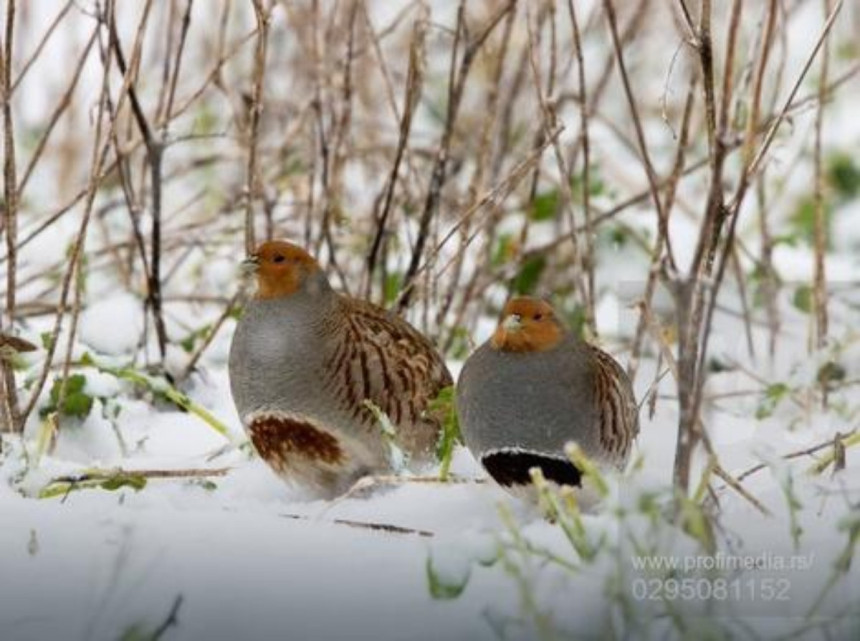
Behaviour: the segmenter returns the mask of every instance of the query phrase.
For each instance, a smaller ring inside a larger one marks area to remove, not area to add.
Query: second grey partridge
[[[609,354],[586,342],[564,327],[550,304],[538,299],[522,297],[512,299],[505,305],[500,323],[493,336],[467,359],[460,374],[457,386],[457,405],[462,433],[467,446],[494,480],[508,490],[522,490],[531,486],[531,467],[539,467],[548,480],[560,485],[581,486],[581,473],[564,453],[566,442],[575,441],[589,458],[600,466],[623,467],[629,458],[632,443],[638,433],[638,410],[631,384],[625,372]]]

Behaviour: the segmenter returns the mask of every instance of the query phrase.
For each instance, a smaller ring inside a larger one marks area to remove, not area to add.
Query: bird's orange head
[[[517,297],[508,301],[504,307],[500,323],[491,339],[491,345],[498,350],[508,352],[537,352],[549,350],[559,344],[564,335],[565,331],[552,306],[544,300],[527,297]]]
[[[321,269],[317,261],[302,248],[289,242],[276,240],[263,242],[257,249],[243,264],[250,271],[256,275],[257,285],[256,298],[262,300],[291,296],[301,289],[308,277],[317,273]]]

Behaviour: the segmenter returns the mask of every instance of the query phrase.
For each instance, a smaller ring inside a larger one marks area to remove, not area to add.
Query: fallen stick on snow
[[[142,489],[149,479],[201,478],[225,476],[231,468],[219,468],[156,469],[125,470],[120,468],[106,470],[94,469],[86,470],[79,474],[61,476],[53,479],[42,488],[39,493],[39,498],[52,498],[61,495],[65,498],[72,491],[83,489],[101,488],[112,491],[124,487],[130,487],[136,490]]]
[[[357,528],[396,534],[407,535],[414,535],[427,538],[435,536],[433,532],[426,530],[412,528],[385,523],[357,521],[348,519],[339,519],[341,518],[322,522]],[[300,520],[307,521],[316,520],[316,518],[309,515],[293,514],[281,514],[279,516],[293,520]]]

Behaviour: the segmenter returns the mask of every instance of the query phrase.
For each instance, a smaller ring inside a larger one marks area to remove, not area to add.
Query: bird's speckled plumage
[[[578,470],[565,458],[564,445],[575,440],[585,453],[598,464],[620,468],[625,465],[638,430],[637,406],[631,385],[623,369],[610,355],[580,339],[561,325],[549,304],[535,299],[515,298],[506,305],[499,328],[491,339],[476,350],[465,362],[457,384],[457,404],[461,427],[466,444],[487,470],[502,485],[507,487],[529,483],[528,468],[539,465],[550,480],[577,485],[580,481]]]
[[[239,415],[258,452],[280,476],[314,490],[318,495],[330,497],[342,492],[363,474],[387,471],[388,461],[378,422],[365,400],[384,411],[397,429],[398,445],[415,460],[430,458],[441,427],[438,418],[426,414],[427,403],[452,382],[446,366],[429,341],[401,318],[367,302],[336,293],[319,267],[302,249],[285,242],[264,243],[258,251],[260,294],[248,303],[237,328],[230,353],[231,388]]]

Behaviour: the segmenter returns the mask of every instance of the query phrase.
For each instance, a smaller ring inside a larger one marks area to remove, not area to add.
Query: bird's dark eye
[[[281,263],[285,261],[286,260],[285,256],[279,254],[274,256],[273,261],[275,263]]]
[[[533,316],[533,319],[536,321],[540,321],[543,317],[543,315],[539,313]]]

